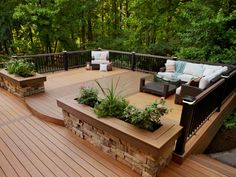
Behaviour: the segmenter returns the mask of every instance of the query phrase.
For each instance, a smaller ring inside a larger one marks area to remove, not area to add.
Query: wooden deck
[[[213,159],[205,155],[192,155],[187,158],[186,159],[182,165],[180,165],[172,161],[171,162],[168,167],[161,171],[160,176],[161,177],[236,177],[236,169]]]
[[[25,100],[28,107],[37,117],[41,118],[50,122],[56,123],[63,126],[63,118],[61,109],[56,105],[56,100],[64,97],[68,97],[77,92],[79,93],[79,88],[85,86],[92,86],[98,88],[94,80],[97,80],[101,85],[105,87],[109,87],[112,80],[116,83],[119,79],[119,82],[117,92],[119,92],[124,96],[126,96],[130,103],[134,104],[141,108],[143,108],[147,105],[151,103],[152,101],[160,99],[160,97],[149,94],[143,93],[139,93],[139,84],[140,78],[148,75],[144,73],[130,71],[122,69],[114,68],[113,72],[100,72],[95,70],[91,71],[88,71],[83,68],[79,68],[81,69],[76,69],[65,72],[65,71],[47,74],[47,80],[45,83],[45,93],[43,93],[28,97],[27,96]],[[168,105],[172,110],[166,117],[177,122],[179,122],[182,110],[182,106],[174,104],[174,95],[166,99]]]
[[[0,160],[0,177],[13,177],[17,176],[24,177],[33,176],[38,177],[45,176],[43,177],[59,176],[57,177],[69,176],[74,177],[81,176],[85,177],[90,176],[139,176],[126,166],[105,155],[98,150],[77,137],[68,130],[66,128],[52,124],[44,122],[34,117],[27,109],[23,102],[14,96],[1,89],[0,90]]]
[[[0,89],[0,163],[0,177],[31,177],[29,176],[40,177],[42,176],[47,177],[62,177],[67,176],[75,177],[79,176],[83,177],[96,176],[117,176],[115,177],[121,176],[123,177],[128,176],[132,177],[139,176],[126,166],[116,161],[110,157],[100,152],[99,150],[80,139],[65,128],[57,125],[41,121],[32,115],[27,109],[23,101],[16,97],[8,93],[4,90]],[[230,167],[219,162],[202,155],[200,156],[190,156],[181,166],[172,161],[168,167],[161,172],[160,177],[206,177],[210,176],[219,177],[235,177],[236,172],[235,168]]]
[[[98,149],[80,139],[64,127],[49,123],[38,119],[29,112],[24,101],[10,94],[4,90],[0,88],[0,177],[13,177],[17,176],[24,177],[33,176],[38,177],[43,176],[47,177],[56,176],[60,177],[65,176],[73,176],[71,177],[82,176],[139,176],[126,166],[116,161],[103,153]],[[209,176],[224,177],[235,177],[236,172],[234,168],[228,166],[204,156],[191,156],[186,159],[182,165],[177,164],[172,161],[168,167],[161,172],[160,177],[205,177]],[[30,103],[37,108],[42,107],[43,112],[54,116],[60,113],[60,109],[54,112],[55,105],[52,105],[57,97],[64,96],[71,92],[66,92],[65,88],[79,89],[77,83],[86,82],[85,77],[78,76],[78,71],[72,70],[64,76],[65,72],[61,72],[48,75],[48,80],[55,84],[46,83],[46,90],[45,97],[41,95],[28,98],[25,102]],[[136,93],[127,97],[130,101],[140,107],[144,106],[154,99],[159,98],[145,93]],[[169,118],[177,117],[175,111],[180,111],[182,107],[172,107],[173,97],[168,97],[167,102],[174,110]],[[115,70],[114,73],[100,73],[100,79],[106,75],[120,74],[124,73],[128,74],[127,70]],[[77,79],[76,84],[72,79]],[[94,74],[92,70],[91,74],[94,78]],[[135,76],[131,75],[127,78]],[[130,82],[129,78],[126,82]]]

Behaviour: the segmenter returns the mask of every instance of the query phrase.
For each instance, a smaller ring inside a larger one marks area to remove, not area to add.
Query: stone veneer
[[[139,174],[144,177],[153,177],[158,176],[160,170],[164,168],[170,161],[172,156],[173,149],[175,144],[175,140],[170,140],[167,146],[166,146],[158,153],[147,151],[143,149],[131,144],[127,141],[117,136],[113,135],[109,132],[103,130],[85,122],[84,120],[79,119],[79,117],[75,116],[64,110],[63,109],[64,121],[66,126],[70,129],[77,135],[83,139],[98,147],[104,152],[111,156],[115,159],[125,164],[131,168]]]
[[[6,70],[4,70],[4,69],[0,71],[0,85],[1,87],[18,96],[21,97],[29,96],[37,93],[44,92],[45,90],[44,85],[44,81],[46,81],[46,76],[40,75],[41,74],[37,74],[34,76],[25,78],[18,76],[16,76],[12,74],[8,74]]]

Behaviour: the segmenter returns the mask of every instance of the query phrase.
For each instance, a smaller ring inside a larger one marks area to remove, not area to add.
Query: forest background
[[[12,55],[16,54],[19,55],[60,52],[64,50],[70,51],[76,50],[100,48],[127,51],[131,51],[167,56],[175,56],[182,58],[218,62],[236,64],[236,0],[0,0],[0,51],[5,54]]]

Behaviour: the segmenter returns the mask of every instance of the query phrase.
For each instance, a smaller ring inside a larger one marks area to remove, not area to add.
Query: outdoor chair
[[[100,64],[108,64],[110,63],[108,59],[109,59],[109,51],[93,51],[91,52],[91,56],[92,60],[91,61],[92,69],[99,69]]]

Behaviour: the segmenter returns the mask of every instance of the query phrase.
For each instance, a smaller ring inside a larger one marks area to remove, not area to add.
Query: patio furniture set
[[[155,79],[149,80],[146,78],[142,78],[140,82],[140,92],[147,92],[161,96],[166,98],[171,95],[175,93],[175,104],[182,104],[182,98],[186,96],[190,99],[192,99],[205,90],[210,86],[215,83],[220,79],[222,74],[227,72],[228,68],[227,66],[219,66],[206,64],[202,64],[194,63],[183,61],[167,60],[164,67],[159,70],[161,71],[156,74]]]
[[[164,67],[160,68],[160,70],[155,76],[155,77],[150,80],[149,78],[141,78],[140,83],[140,91],[149,93],[164,97],[165,99],[171,95],[175,94],[175,104],[182,104],[182,98],[188,96],[188,99],[192,100],[193,99],[204,90],[215,83],[220,79],[222,74],[227,72],[228,68],[227,66],[221,66],[206,64],[196,63],[184,61],[167,60]],[[92,61],[87,63],[86,68],[89,70],[112,71],[112,62],[109,61],[109,51],[91,51]]]

